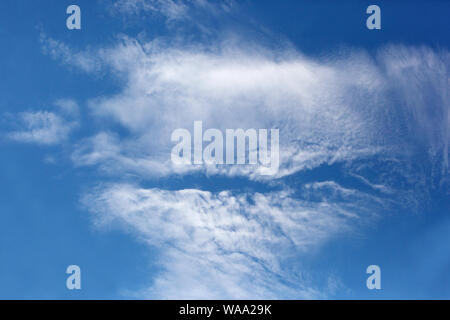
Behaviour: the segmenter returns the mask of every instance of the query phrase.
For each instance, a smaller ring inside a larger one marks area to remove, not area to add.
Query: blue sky
[[[450,137],[448,1],[436,1],[190,1],[154,0],[38,1],[8,0],[0,2],[0,68],[3,76],[0,82],[0,180],[0,299],[263,298],[306,299],[448,299],[450,295],[450,243],[448,144]],[[177,168],[170,163],[170,133],[177,128],[191,129],[196,119],[211,128],[280,128],[280,170],[276,176],[262,176],[246,166],[195,167]],[[67,290],[65,269],[74,263],[82,270],[82,290]],[[372,264],[381,266],[382,290],[367,290],[365,269]],[[367,30],[365,9],[373,3],[381,8],[382,30]],[[66,8],[72,3],[81,7],[82,30],[66,29]]]

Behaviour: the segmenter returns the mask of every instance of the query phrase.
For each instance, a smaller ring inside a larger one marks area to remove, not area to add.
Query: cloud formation
[[[308,282],[304,270],[286,270],[283,262],[293,256],[298,257],[336,235],[349,232],[389,211],[391,205],[407,205],[418,202],[431,184],[449,191],[448,143],[449,139],[449,53],[428,48],[397,46],[382,48],[375,56],[355,49],[327,58],[312,58],[291,47],[271,48],[229,35],[216,42],[205,44],[157,39],[147,41],[121,36],[113,46],[78,52],[51,38],[43,37],[44,51],[54,58],[88,73],[106,72],[121,84],[118,93],[93,97],[88,103],[93,117],[120,125],[126,135],[105,129],[77,143],[71,158],[76,166],[97,166],[113,176],[137,175],[142,179],[181,177],[194,172],[210,176],[222,175],[231,179],[240,176],[272,187],[274,182],[282,190],[258,191],[251,188],[213,192],[197,188],[176,190],[150,189],[124,183],[116,183],[99,188],[83,197],[84,206],[93,212],[99,225],[117,223],[153,248],[159,248],[161,271],[140,295],[152,298],[324,298],[326,290]],[[256,168],[248,166],[175,166],[170,162],[171,132],[178,128],[192,129],[195,120],[202,120],[205,128],[280,128],[281,167],[277,176],[262,178]],[[180,19],[185,7],[176,1],[123,1],[117,2],[116,9],[136,13],[142,10],[160,11],[170,19]],[[311,172],[335,164],[342,165],[340,175],[363,187],[359,190],[329,178],[293,182],[299,173]],[[339,280],[330,279],[332,288]]]
[[[223,44],[210,53],[208,48],[172,48],[160,45],[157,41],[142,44],[132,39],[124,38],[117,47],[100,50],[97,58],[125,80],[123,91],[117,95],[92,99],[90,105],[96,116],[111,118],[127,128],[133,136],[132,140],[141,142],[141,150],[153,150],[154,160],[160,162],[169,159],[171,144],[170,140],[171,132],[178,128],[191,128],[195,120],[202,120],[206,127],[223,129],[230,128],[280,128],[282,168],[280,176],[293,173],[302,169],[316,167],[321,164],[372,155],[383,148],[378,130],[380,108],[372,104],[384,98],[382,78],[371,60],[366,55],[357,55],[347,59],[320,63],[304,57],[299,52],[274,53],[259,47],[242,47],[235,44]],[[232,174],[259,175],[254,170],[243,166],[238,168],[215,168],[218,173]],[[154,170],[149,175],[171,173]],[[357,89],[358,96],[348,93]],[[191,167],[183,170],[187,171],[199,169]]]
[[[278,177],[328,164],[387,154],[391,157],[412,152],[416,142],[409,137],[417,135],[427,137],[422,144],[431,154],[440,154],[440,176],[445,176],[448,171],[448,103],[445,98],[448,81],[448,53],[417,48],[393,47],[381,50],[375,61],[363,52],[352,52],[347,55],[323,61],[308,58],[296,51],[275,52],[259,46],[243,45],[230,40],[213,47],[169,45],[156,41],[142,43],[130,38],[122,38],[117,46],[100,50],[94,58],[124,81],[122,92],[111,96],[100,96],[91,100],[90,105],[96,116],[115,120],[130,132],[132,141],[121,141],[122,145],[139,144],[131,155],[123,148],[120,158],[145,157],[150,162],[161,162],[170,167],[171,132],[178,128],[192,129],[194,120],[201,120],[209,128],[280,128],[281,167]],[[253,167],[225,167],[203,168],[209,173],[260,177]],[[195,167],[163,169],[157,166],[147,170],[148,176],[161,175],[200,169]],[[426,98],[433,106],[433,111],[428,110]],[[414,91],[418,99],[411,99],[410,91]],[[125,169],[122,160],[116,166]],[[429,87],[415,90],[425,83]],[[137,156],[137,149],[146,150]],[[74,159],[90,157],[86,155]]]
[[[154,12],[159,13],[167,17],[167,19],[172,20],[181,19],[186,16],[186,12],[188,8],[182,1],[170,0],[120,0],[115,2],[112,6],[112,10],[127,14],[132,14],[136,15],[143,11],[146,12]]]
[[[296,257],[336,235],[349,230],[355,225],[367,223],[370,213],[356,212],[355,206],[362,203],[376,203],[378,199],[350,189],[343,188],[336,183],[331,181],[323,185],[313,185],[316,196],[320,194],[320,201],[296,200],[289,191],[265,193],[244,193],[234,194],[228,190],[216,193],[194,189],[172,191],[157,189],[146,189],[127,184],[115,184],[99,188],[94,192],[84,197],[83,202],[95,215],[95,221],[100,226],[115,224],[137,235],[139,239],[158,249],[158,264],[163,270],[154,280],[150,288],[141,293],[144,297],[163,299],[209,299],[314,298],[325,297],[327,291],[308,283],[301,270],[288,270],[283,262],[292,257]],[[327,190],[333,190],[334,195],[325,196]]]
[[[78,121],[73,119],[73,117],[78,115],[78,106],[75,101],[68,99],[63,99],[55,102],[54,105],[60,109],[60,112],[42,111],[30,111],[18,113],[17,115],[8,115],[14,120],[15,126],[19,128],[6,134],[11,139],[19,142],[30,143],[34,143],[44,145],[56,145],[65,141],[73,130],[78,126]]]
[[[145,16],[148,14],[155,15],[159,15],[165,18],[168,24],[172,25],[178,22],[183,23],[185,27],[187,27],[186,22],[189,22],[189,25],[195,25],[205,32],[209,33],[207,27],[203,26],[198,16],[206,17],[213,16],[217,19],[219,19],[221,15],[227,12],[230,12],[234,2],[233,0],[225,0],[217,2],[214,2],[206,0],[190,0],[186,1],[176,0],[119,0],[111,2],[110,11],[114,14],[119,14],[127,16],[140,17]]]

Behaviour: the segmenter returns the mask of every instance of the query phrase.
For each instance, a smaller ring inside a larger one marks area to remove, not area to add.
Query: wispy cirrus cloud
[[[335,236],[351,229],[356,225],[368,223],[369,212],[356,212],[354,205],[378,201],[375,196],[370,199],[360,192],[343,188],[334,182],[329,182],[326,187],[339,193],[340,201],[333,201],[321,191],[322,186],[316,186],[315,195],[321,195],[320,201],[297,200],[287,191],[265,193],[235,193],[228,191],[215,193],[194,189],[172,191],[157,189],[147,189],[127,184],[115,184],[98,188],[95,192],[85,195],[83,202],[95,215],[97,226],[118,225],[136,235],[141,240],[158,250],[158,266],[163,270],[140,295],[150,298],[174,299],[240,299],[281,298],[296,299],[326,297],[327,291],[308,282],[306,274],[302,274],[302,270],[288,270],[282,262],[304,253]]]
[[[143,11],[146,12],[154,12],[159,13],[165,16],[170,20],[182,19],[186,17],[186,12],[189,7],[182,2],[184,1],[170,0],[118,0],[120,1],[115,1],[111,8],[112,11],[117,11],[121,13],[137,15]]]
[[[281,128],[281,176],[292,174],[299,170],[316,167],[320,164],[373,155],[383,149],[378,129],[380,108],[373,106],[371,101],[384,99],[381,75],[371,60],[363,54],[352,56],[352,62],[346,59],[321,63],[307,58],[296,52],[288,51],[280,55],[259,47],[242,47],[236,44],[223,43],[210,53],[206,47],[183,48],[161,46],[159,42],[140,43],[135,40],[124,38],[117,47],[101,50],[97,55],[105,66],[122,75],[125,80],[123,91],[117,95],[92,99],[90,105],[96,116],[112,118],[129,130],[133,136],[132,140],[141,142],[141,150],[153,150],[153,160],[161,161],[164,154],[169,159],[171,144],[170,140],[171,132],[177,128],[191,128],[195,120],[201,120],[209,127],[224,129],[229,128]],[[216,168],[213,173],[258,176],[252,168],[242,166],[231,171],[227,168]],[[150,175],[166,174],[172,171],[149,171]],[[358,90],[359,98],[347,93],[354,89]],[[365,107],[358,108],[363,99]],[[191,167],[183,171],[198,170]],[[345,69],[346,76],[341,77]]]
[[[230,11],[235,0],[227,0],[216,2],[205,0],[190,0],[186,1],[176,0],[119,0],[113,2],[110,6],[110,11],[114,14],[130,15],[137,17],[150,13],[163,16],[168,23],[181,22],[189,21],[190,24],[201,26],[201,24],[198,18],[198,14],[202,14],[205,16],[215,16],[216,18],[222,14]],[[201,27],[203,31],[207,30],[203,27]]]
[[[450,53],[446,50],[435,50],[425,47],[412,48],[391,46],[384,49],[380,55],[382,66],[388,77],[389,84],[395,96],[393,103],[402,104],[400,108],[396,109],[398,122],[394,125],[405,127],[404,131],[398,133],[410,146],[414,146],[420,152],[425,152],[429,158],[432,168],[430,180],[437,179],[442,186],[450,183],[449,151],[450,133],[450,101],[449,97],[450,87]],[[391,130],[396,130],[392,126]]]
[[[448,80],[447,54],[424,49],[392,47],[381,50],[376,60],[361,52],[354,52],[346,56],[321,61],[308,58],[291,49],[281,53],[257,46],[241,45],[230,40],[214,47],[192,46],[186,47],[163,45],[158,41],[142,43],[130,38],[122,38],[117,46],[103,49],[97,55],[103,66],[121,75],[124,80],[122,93],[110,96],[101,96],[91,100],[90,105],[96,116],[113,119],[129,130],[133,141],[139,141],[142,150],[153,150],[153,154],[140,154],[151,161],[168,162],[171,144],[169,138],[175,128],[191,128],[195,120],[203,120],[206,127],[221,128],[280,128],[281,165],[278,177],[290,175],[301,170],[309,170],[321,165],[370,157],[382,154],[393,156],[414,152],[415,144],[409,137],[419,134],[429,136],[424,142],[430,153],[441,154],[441,176],[445,176],[448,171],[448,105],[445,98],[445,86]],[[426,97],[439,97],[437,101],[430,100],[438,114],[431,119],[424,104],[417,105],[406,93],[409,84],[411,90],[421,85],[425,81],[432,87],[415,90],[420,102]],[[258,172],[250,167],[241,166],[234,168],[203,168],[210,173],[249,176],[258,179]],[[155,175],[198,170],[197,167],[160,170],[156,167],[147,174]],[[398,67],[414,63],[418,64],[415,69]],[[127,151],[122,149],[121,159],[128,158]],[[410,72],[415,72],[414,81],[408,81]],[[425,64],[425,59],[430,59],[430,65]],[[123,140],[122,144],[131,144]]]
[[[92,72],[99,71],[100,66],[101,62],[97,59],[98,55],[85,52],[78,52],[72,49],[64,43],[56,40],[50,37],[42,31],[40,35],[41,48],[42,52],[47,55],[60,62],[67,66],[72,66],[77,68],[84,72]]]
[[[89,103],[93,118],[111,120],[126,130],[126,137],[111,130],[103,130],[77,143],[71,158],[76,166],[97,166],[113,176],[137,175],[142,180],[196,173],[255,179],[270,186],[274,180],[282,190],[259,192],[250,186],[238,190],[217,192],[194,189],[164,190],[160,188],[148,189],[134,185],[117,183],[99,188],[83,198],[84,205],[93,212],[99,225],[117,223],[153,248],[159,248],[162,271],[139,295],[154,298],[301,298],[324,297],[327,290],[305,280],[302,270],[285,270],[282,262],[290,256],[302,254],[339,234],[352,232],[360,226],[389,211],[391,204],[406,206],[417,200],[435,177],[444,189],[448,183],[448,163],[449,117],[448,90],[449,68],[448,52],[426,48],[395,46],[382,48],[374,57],[363,51],[353,50],[324,59],[307,57],[293,47],[271,48],[236,37],[229,36],[204,44],[158,39],[147,41],[121,36],[114,45],[79,53],[51,38],[43,39],[43,46],[52,57],[89,73],[105,70],[122,85],[116,94],[94,96]],[[191,128],[195,120],[202,120],[207,128],[280,128],[281,167],[278,175],[263,180],[254,168],[243,166],[224,167],[190,166],[182,168],[172,166],[170,161],[171,133],[176,128]],[[349,186],[331,179],[314,177],[313,181],[295,181],[296,175],[335,165],[343,165],[339,176],[353,179]],[[121,1],[124,11],[161,10],[156,5],[175,3],[171,1]],[[432,164],[432,176],[427,170],[428,163],[415,163],[419,152]],[[339,280],[331,279],[330,286],[335,288]],[[358,190],[352,183],[364,186]]]
[[[8,114],[8,118],[11,119],[11,123],[16,129],[7,133],[7,137],[18,142],[33,143],[44,145],[56,145],[66,141],[72,131],[78,127],[78,120],[76,120],[79,110],[78,105],[74,100],[67,99],[56,100],[54,104],[60,111],[49,111],[45,110],[35,111],[28,111],[15,114]]]

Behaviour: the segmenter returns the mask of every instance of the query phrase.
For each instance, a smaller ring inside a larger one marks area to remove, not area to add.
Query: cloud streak
[[[290,273],[283,263],[286,259],[306,252],[334,236],[350,229],[355,225],[367,223],[368,214],[356,212],[352,207],[361,202],[376,202],[376,197],[368,201],[367,196],[357,191],[343,188],[331,181],[326,187],[339,193],[340,201],[330,202],[321,190],[322,186],[315,186],[315,192],[322,195],[321,201],[295,200],[290,192],[254,193],[234,194],[228,190],[216,193],[194,189],[171,191],[157,189],[146,189],[127,184],[115,184],[103,187],[84,197],[83,202],[94,214],[97,226],[117,225],[137,235],[139,239],[158,249],[158,264],[163,270],[154,280],[153,284],[141,294],[149,298],[176,299],[210,299],[313,298],[324,297],[325,293],[312,285],[302,276],[300,270]]]
[[[72,100],[59,100],[54,103],[60,109],[60,113],[48,111],[32,111],[22,112],[15,115],[9,115],[18,129],[7,133],[8,138],[15,141],[26,143],[33,143],[43,145],[56,145],[66,141],[73,130],[78,127],[78,121],[72,118],[78,114],[78,105]],[[66,117],[59,114],[66,114]]]
[[[117,95],[92,99],[90,105],[96,116],[111,118],[129,130],[132,135],[132,140],[141,142],[141,150],[154,150],[153,161],[160,161],[163,154],[169,159],[171,144],[170,140],[171,132],[177,128],[190,128],[195,120],[202,120],[208,128],[280,128],[282,166],[280,176],[288,175],[303,169],[309,169],[328,163],[373,155],[383,150],[382,137],[379,132],[381,110],[374,102],[384,101],[382,76],[370,58],[362,54],[336,61],[320,62],[309,59],[296,52],[275,54],[260,47],[243,47],[233,44],[224,43],[211,52],[206,48],[173,48],[162,46],[156,41],[142,44],[132,39],[124,38],[116,47],[102,50],[98,54],[101,61],[125,80],[123,91]],[[234,175],[246,175],[257,178],[259,174],[253,169],[245,166],[237,168],[216,168],[212,172]],[[164,170],[163,172],[153,171],[149,175],[167,174],[171,171]],[[191,167],[183,171],[198,170]],[[350,93],[356,89],[358,95]]]

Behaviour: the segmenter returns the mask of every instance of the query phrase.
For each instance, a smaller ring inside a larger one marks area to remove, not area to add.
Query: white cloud
[[[22,112],[17,115],[17,123],[22,129],[8,133],[9,138],[16,141],[28,143],[35,143],[45,145],[53,145],[61,143],[67,139],[71,131],[75,128],[76,124],[75,122],[69,122],[52,112],[44,111],[38,111],[34,112]]]
[[[122,158],[147,158],[149,162],[163,162],[167,169],[156,166],[149,176],[198,170],[198,167],[175,168],[170,165],[171,132],[177,128],[192,129],[194,120],[202,120],[205,128],[280,128],[281,167],[277,177],[290,175],[300,170],[311,169],[324,164],[357,160],[379,155],[393,158],[413,152],[414,146],[409,135],[425,135],[425,145],[432,154],[441,153],[441,177],[448,173],[448,104],[445,98],[448,79],[448,54],[425,49],[426,54],[417,48],[393,47],[381,51],[376,61],[361,52],[353,52],[347,56],[324,60],[310,59],[291,49],[274,52],[263,47],[240,43],[232,39],[211,47],[170,45],[155,41],[144,43],[123,37],[117,46],[100,50],[96,57],[105,68],[109,68],[124,81],[121,93],[110,96],[100,96],[90,101],[90,106],[96,116],[112,118],[130,131],[130,141],[119,142],[123,144],[134,144],[133,153],[123,150]],[[245,175],[256,179],[260,178],[255,168],[242,166],[224,167],[204,168],[209,174]],[[415,81],[409,81],[411,72],[416,72]],[[433,107],[434,112],[426,107],[425,98]],[[411,99],[410,91],[414,91],[418,99]],[[412,125],[408,118],[416,119],[417,125]],[[127,170],[122,161],[117,166]],[[129,171],[135,171],[136,166],[129,166]],[[416,70],[410,67],[414,62]]]
[[[128,130],[132,138],[122,139],[117,137],[96,146],[95,139],[109,137],[103,133],[85,143],[75,154],[74,163],[107,165],[109,171],[167,175],[176,171],[168,162],[170,146],[169,139],[172,130],[181,127],[190,129],[194,120],[201,120],[210,128],[280,128],[282,165],[279,177],[337,162],[390,163],[387,172],[382,165],[374,169],[381,177],[397,172],[411,179],[403,162],[411,149],[407,135],[397,127],[397,113],[414,114],[418,120],[423,112],[402,104],[408,91],[398,91],[391,83],[407,84],[408,75],[392,73],[392,56],[383,51],[376,62],[362,52],[328,61],[311,60],[296,52],[274,53],[259,47],[241,46],[226,43],[214,48],[192,47],[187,48],[162,46],[156,42],[141,44],[131,39],[125,39],[116,47],[103,51],[102,60],[125,79],[122,91],[116,95],[94,98],[89,105],[97,116],[112,118]],[[97,212],[100,221],[121,221],[129,230],[154,247],[160,248],[162,272],[155,277],[152,286],[138,294],[152,298],[324,298],[324,290],[305,281],[303,277],[283,268],[283,260],[294,254],[300,254],[342,232],[347,232],[358,223],[387,212],[393,203],[405,206],[417,196],[413,193],[396,193],[388,180],[368,179],[362,167],[357,167],[349,173],[372,191],[364,192],[344,187],[333,181],[305,183],[299,192],[306,199],[300,200],[285,192],[232,194],[226,191],[218,193],[196,190],[166,191],[158,189],[143,189],[127,185],[116,185],[102,190],[85,200],[91,210]],[[232,168],[205,168],[207,173],[240,174],[258,178],[251,168],[236,166]],[[424,60],[414,48],[406,49],[400,47],[393,52],[408,50],[415,59]],[[437,107],[449,111],[444,100]],[[384,197],[402,194],[401,200]],[[445,140],[432,141],[445,148]],[[436,75],[442,82],[448,72]],[[409,179],[406,189],[417,183]],[[438,61],[441,56],[434,54],[430,59]],[[379,199],[373,193],[385,195]],[[331,284],[329,290],[333,291],[336,285]]]
[[[158,14],[166,18],[166,21],[171,24],[175,22],[180,22],[185,24],[187,21],[192,25],[196,25],[200,27],[202,31],[206,31],[206,28],[200,23],[198,15],[213,16],[217,19],[220,15],[231,11],[231,8],[234,2],[233,0],[223,0],[219,2],[216,2],[205,0],[125,0],[118,0],[113,2],[109,10],[114,14],[118,13],[138,17],[143,14],[147,13]]]
[[[228,191],[214,193],[193,189],[170,191],[158,189],[145,189],[126,184],[116,184],[101,188],[84,196],[83,203],[95,214],[97,226],[103,226],[118,224],[136,235],[153,248],[158,248],[158,264],[164,269],[154,278],[152,286],[139,294],[148,298],[193,299],[318,298],[326,294],[308,283],[299,270],[287,270],[282,262],[286,259],[306,252],[339,233],[350,230],[354,225],[367,223],[368,214],[353,209],[363,201],[366,205],[374,199],[368,201],[367,196],[357,191],[342,188],[336,183],[329,182],[328,187],[341,193],[341,201],[328,201],[318,185],[315,193],[322,196],[321,201],[295,200],[290,192],[284,191],[263,194],[259,193],[234,194]]]
[[[226,43],[212,51],[204,47],[182,48],[161,46],[158,41],[142,44],[134,40],[124,38],[117,47],[101,50],[98,55],[104,64],[125,77],[123,92],[113,96],[99,97],[91,101],[90,105],[96,116],[113,118],[130,131],[132,135],[131,140],[139,140],[146,156],[158,161],[165,155],[169,160],[172,145],[170,141],[171,132],[177,128],[191,128],[195,120],[203,120],[205,127],[224,128],[280,128],[282,166],[280,176],[287,175],[302,169],[316,167],[321,164],[368,156],[380,152],[383,148],[379,131],[381,108],[374,104],[384,100],[382,76],[370,58],[362,54],[332,62],[314,61],[292,51],[276,54],[259,47],[241,46]],[[238,167],[232,169],[220,168],[215,172],[259,176],[252,168]],[[164,170],[161,172],[149,172],[149,174],[166,174],[174,171]],[[151,150],[155,153],[151,156],[146,150]]]
[[[59,99],[54,102],[55,106],[59,107],[62,112],[68,116],[72,117],[76,117],[78,116],[80,111],[79,108],[78,104],[75,100],[71,99]]]
[[[76,52],[65,44],[49,37],[44,33],[42,32],[40,36],[41,47],[44,54],[50,55],[53,59],[58,60],[65,64],[69,66],[73,66],[78,68],[85,72],[91,72],[98,71],[100,67],[100,61],[98,61],[96,54],[92,53],[92,54],[84,52]]]
[[[138,14],[142,11],[148,11],[160,13],[165,16],[170,20],[182,19],[182,18],[186,17],[186,12],[188,8],[182,1],[170,0],[119,0],[113,3],[112,10],[117,11],[128,14]]]
[[[450,133],[450,101],[449,97],[450,79],[450,53],[446,50],[433,50],[427,47],[410,48],[406,47],[395,47],[391,46],[382,50],[380,57],[389,81],[389,85],[393,90],[396,98],[395,102],[403,104],[396,116],[397,123],[393,124],[390,130],[395,130],[402,126],[405,130],[399,132],[407,142],[421,152],[426,152],[430,160],[432,168],[431,179],[439,179],[441,185],[450,183],[449,151]]]
[[[156,276],[152,285],[140,294],[153,298],[307,298],[323,296],[320,289],[283,268],[284,259],[295,253],[300,254],[367,219],[378,215],[396,201],[404,207],[410,202],[418,202],[430,174],[414,162],[416,152],[425,151],[433,164],[432,174],[438,177],[442,186],[448,179],[449,108],[448,99],[449,63],[447,51],[438,52],[432,49],[396,46],[384,49],[374,58],[363,52],[350,51],[347,55],[324,59],[311,59],[290,48],[274,50],[229,38],[207,46],[193,44],[165,43],[159,39],[145,43],[123,36],[115,46],[88,52],[73,52],[64,45],[50,41],[51,56],[88,72],[97,72],[101,67],[121,82],[121,88],[116,94],[94,97],[89,103],[93,116],[102,119],[111,119],[126,129],[126,136],[104,130],[80,142],[71,157],[77,166],[96,165],[113,175],[135,174],[143,178],[202,170],[209,174],[241,175],[260,180],[254,168],[242,166],[222,167],[173,167],[170,161],[171,133],[176,128],[192,129],[194,120],[201,120],[208,128],[280,128],[281,161],[279,186],[289,188],[289,179],[280,179],[296,173],[338,163],[346,163],[341,174],[347,174],[369,191],[364,192],[343,186],[333,181],[296,182],[297,195],[286,192],[232,194],[228,191],[218,193],[196,190],[165,191],[118,184],[101,189],[85,197],[84,202],[90,210],[96,212],[99,223],[118,222],[153,247],[159,248],[163,272]],[[330,279],[330,291],[341,285],[337,279]]]
[[[97,165],[106,172],[112,174],[121,174],[126,171],[130,173],[148,177],[156,172],[160,174],[169,174],[177,170],[172,165],[171,161],[161,157],[159,160],[155,157],[146,157],[144,151],[140,149],[143,145],[138,141],[134,142],[131,140],[123,142],[115,134],[107,132],[102,132],[94,136],[86,139],[78,143],[72,155],[73,162],[78,166],[86,166]]]
[[[42,145],[56,145],[66,141],[73,130],[78,127],[79,107],[76,101],[72,99],[58,99],[52,103],[54,111],[43,110],[33,111],[28,111],[15,114],[9,114],[5,115],[11,120],[11,125],[15,128],[6,135],[11,139],[20,142],[41,144]]]

